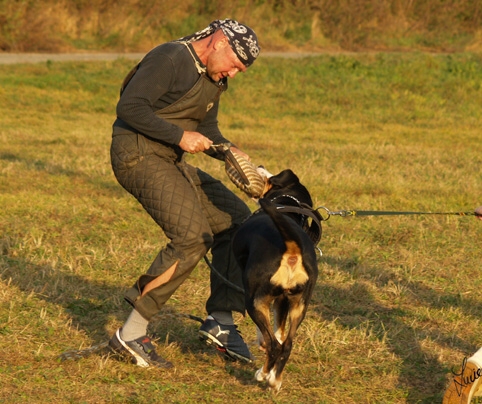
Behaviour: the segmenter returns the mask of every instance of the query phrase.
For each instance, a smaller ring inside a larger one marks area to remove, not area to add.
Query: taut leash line
[[[325,207],[321,206],[315,210],[322,210],[325,212],[322,215],[324,221],[328,220],[332,216],[348,217],[365,216],[377,216],[400,215],[445,215],[468,216],[473,216],[482,217],[482,214],[475,212],[428,212],[406,211],[382,211],[360,210],[348,210],[332,211]]]

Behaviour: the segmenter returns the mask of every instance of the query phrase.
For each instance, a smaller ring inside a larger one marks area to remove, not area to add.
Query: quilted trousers
[[[200,260],[211,249],[213,267],[224,279],[215,273],[210,273],[211,293],[206,303],[206,309],[208,313],[215,311],[236,311],[245,314],[244,294],[237,289],[229,286],[229,282],[242,289],[242,274],[233,257],[231,247],[231,240],[237,228],[251,212],[246,204],[220,182],[201,170],[184,162],[182,151],[136,134],[113,135],[111,147],[111,160],[114,173],[119,183],[140,202],[143,207],[162,229],[169,241],[156,257],[145,274],[140,276],[135,285],[126,292],[125,298],[143,317],[149,320],[158,313],[169,298],[190,274]]]

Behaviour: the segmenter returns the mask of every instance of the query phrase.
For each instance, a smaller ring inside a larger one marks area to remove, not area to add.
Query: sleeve
[[[117,105],[116,112],[119,118],[133,128],[141,133],[153,138],[161,140],[171,144],[179,144],[183,134],[183,129],[160,118],[154,113],[155,109],[154,104],[164,95],[168,92],[171,87],[175,77],[175,71],[173,62],[170,56],[158,50],[150,52],[141,62],[137,71],[124,90]]]

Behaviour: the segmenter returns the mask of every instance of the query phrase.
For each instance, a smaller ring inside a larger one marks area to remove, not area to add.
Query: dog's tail
[[[299,247],[303,245],[300,234],[290,222],[285,215],[280,212],[276,207],[274,203],[269,200],[265,198],[259,199],[259,203],[264,212],[265,212],[270,216],[285,242],[295,242]]]

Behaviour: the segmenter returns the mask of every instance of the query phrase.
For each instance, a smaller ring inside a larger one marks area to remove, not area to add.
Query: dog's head
[[[262,198],[266,198],[277,203],[290,205],[297,204],[312,208],[313,202],[309,192],[305,186],[301,184],[298,177],[289,168],[276,175],[272,175],[263,167],[258,167],[258,171],[265,179],[265,187]],[[317,210],[311,210],[311,224],[306,217],[303,221],[303,228],[315,245],[319,242],[322,233],[321,224],[322,218]]]
[[[276,175],[271,174],[261,166],[258,170],[266,179],[265,183],[266,183],[262,197],[268,198],[272,200],[275,198],[287,195],[294,198],[299,201],[312,207],[313,203],[310,194],[304,185],[301,184],[298,177],[292,170],[288,169],[282,171]]]

